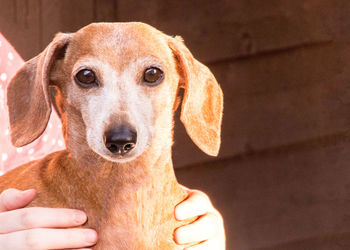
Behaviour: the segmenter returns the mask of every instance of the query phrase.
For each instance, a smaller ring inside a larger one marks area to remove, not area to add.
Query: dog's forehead
[[[161,58],[165,60],[169,59],[171,55],[171,51],[168,46],[167,42],[169,37],[152,27],[142,23],[100,23],[96,24],[92,24],[85,27],[74,34],[74,37],[71,43],[73,54],[76,58],[86,55],[92,56],[98,58],[103,61],[114,61],[119,64],[123,61],[127,61],[144,56],[151,56]]]

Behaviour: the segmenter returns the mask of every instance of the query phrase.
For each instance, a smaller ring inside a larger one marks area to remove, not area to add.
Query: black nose
[[[104,135],[104,142],[106,146],[107,149],[114,154],[123,155],[127,154],[129,152],[135,147],[137,139],[137,135],[136,131],[132,129],[129,125],[123,125],[121,126],[115,127],[106,131]]]

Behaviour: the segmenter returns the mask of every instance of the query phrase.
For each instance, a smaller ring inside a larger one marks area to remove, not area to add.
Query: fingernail
[[[77,210],[75,212],[74,210],[74,215],[75,221],[77,224],[81,224],[85,222],[87,218],[86,214],[84,212]]]
[[[92,243],[92,244],[96,243],[97,239],[97,233],[93,230],[87,230],[85,233],[85,238],[88,243]]]
[[[32,196],[34,197],[36,191],[33,189],[29,189],[27,190],[21,191],[17,193],[18,196],[22,198],[24,197],[28,197]]]
[[[178,228],[175,232],[174,238],[176,243],[179,244],[184,244],[188,243],[187,234],[186,230],[182,228]]]
[[[29,189],[27,190],[21,191],[21,194],[24,195],[31,194],[35,192],[35,189]]]
[[[177,220],[183,220],[187,219],[186,214],[186,206],[177,206],[175,210],[175,216]]]

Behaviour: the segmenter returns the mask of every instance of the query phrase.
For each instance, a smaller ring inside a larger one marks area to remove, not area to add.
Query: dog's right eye
[[[86,69],[81,69],[75,76],[75,80],[78,85],[84,88],[90,88],[98,86],[97,79],[95,74],[92,70]]]
[[[143,79],[149,86],[154,86],[158,84],[163,80],[164,76],[164,75],[163,71],[158,68],[154,67],[149,67],[151,68],[147,68],[144,72]]]

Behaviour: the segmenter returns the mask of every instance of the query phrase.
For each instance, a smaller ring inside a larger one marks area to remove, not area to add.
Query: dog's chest
[[[90,220],[89,226],[98,230],[99,240],[94,249],[99,250],[105,249],[142,250],[154,250],[158,249],[163,250],[181,249],[174,243],[173,236],[174,229],[182,225],[174,217],[174,209],[177,204],[184,199],[183,192],[176,193],[172,192],[173,195],[160,194],[158,189],[158,195],[142,188],[142,192],[134,193],[133,197],[128,197],[124,200],[119,196],[108,209],[109,212],[102,217]]]
[[[139,168],[130,168],[124,173],[121,168],[112,168],[119,173],[111,172],[107,178],[103,175],[99,175],[93,179],[88,176],[82,176],[83,171],[73,174],[62,171],[68,168],[74,170],[75,166],[69,157],[61,157],[62,161],[61,168],[54,168],[60,173],[50,175],[48,179],[42,180],[42,183],[50,183],[50,192],[42,192],[32,205],[74,208],[85,211],[88,216],[88,221],[83,227],[95,229],[98,233],[98,242],[93,249],[98,250],[149,250],[181,249],[173,241],[174,230],[183,224],[176,221],[174,215],[174,210],[177,205],[186,198],[187,194],[177,183],[170,164],[164,163],[159,163],[163,167],[160,171],[147,175],[143,172],[141,178],[138,174]],[[61,178],[67,175],[71,178]],[[71,176],[77,176],[74,180]],[[82,187],[81,183],[87,183]],[[54,190],[60,190],[59,194]],[[157,169],[155,165],[152,169]]]
[[[164,250],[171,249],[179,249],[174,242],[172,237],[174,229],[178,226],[176,221],[170,217],[174,214],[165,215],[164,211],[160,211],[152,213],[147,208],[137,211],[122,211],[117,207],[109,218],[103,221],[99,226],[99,240],[97,245],[92,249],[99,250],[105,249],[128,250],[151,250],[160,249]]]

